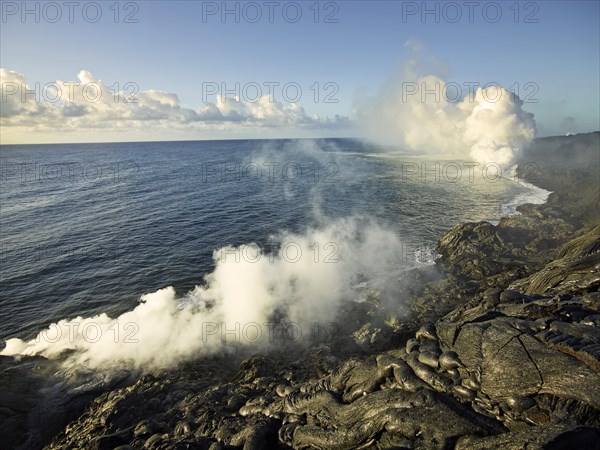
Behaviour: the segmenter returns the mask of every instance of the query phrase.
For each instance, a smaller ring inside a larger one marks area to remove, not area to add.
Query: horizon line
[[[193,142],[219,142],[252,141],[274,141],[297,140],[356,140],[369,141],[369,138],[360,136],[352,137],[296,137],[274,138],[243,138],[221,139],[188,139],[152,140],[130,141],[101,141],[79,142],[59,142],[37,143],[4,143],[0,142],[0,147],[5,146],[23,146],[46,145],[76,145],[99,144],[151,143]],[[587,134],[600,133],[600,128],[599,130],[576,133],[563,134],[543,136],[536,136],[533,140],[560,137],[567,137]],[[391,145],[382,145],[389,146]]]

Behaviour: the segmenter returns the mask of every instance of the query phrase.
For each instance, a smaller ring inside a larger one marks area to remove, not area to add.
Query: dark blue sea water
[[[299,234],[308,226],[316,227],[338,218],[359,216],[372,219],[393,230],[406,246],[395,267],[390,267],[390,276],[417,264],[430,262],[437,239],[456,223],[471,220],[499,220],[505,206],[527,197],[529,188],[478,168],[470,173],[462,161],[435,161],[390,152],[353,140],[332,140],[216,141],[1,146],[0,155],[0,281],[1,285],[0,338],[30,338],[45,326],[64,318],[95,315],[104,312],[113,317],[133,308],[141,295],[171,284],[180,293],[194,288],[214,267],[212,252],[220,247],[255,242],[268,247],[271,234],[286,230]]]

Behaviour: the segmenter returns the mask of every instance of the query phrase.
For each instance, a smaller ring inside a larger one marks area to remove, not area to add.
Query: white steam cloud
[[[333,321],[342,302],[358,299],[349,282],[356,273],[368,277],[372,288],[383,288],[381,280],[397,262],[402,253],[402,245],[393,232],[373,223],[354,218],[339,220],[319,229],[310,229],[302,234],[281,233],[276,240],[279,251],[267,252],[253,244],[223,248],[214,252],[215,270],[205,277],[204,283],[185,295],[179,297],[171,286],[142,296],[136,308],[113,319],[104,314],[93,317],[62,320],[52,325],[27,342],[16,338],[7,340],[3,355],[40,355],[52,359],[61,357],[66,368],[117,369],[122,368],[148,370],[172,366],[184,360],[226,350],[233,345],[265,347],[309,338],[315,324],[326,327],[328,321]]]
[[[448,83],[441,78],[433,75],[419,76],[414,73],[415,61],[409,61],[402,72],[390,77],[374,98],[368,99],[356,111],[357,119],[364,127],[370,139],[384,144],[399,145],[432,156],[451,158],[471,159],[482,164],[495,163],[507,168],[512,165],[535,137],[536,129],[533,115],[522,109],[523,103],[514,93],[495,85],[473,89],[468,84]]]

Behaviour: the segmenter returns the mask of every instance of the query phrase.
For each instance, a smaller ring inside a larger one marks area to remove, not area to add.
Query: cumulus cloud
[[[213,102],[206,102],[195,109],[184,107],[176,94],[156,90],[136,91],[137,85],[125,83],[118,92],[114,92],[102,81],[85,69],[78,73],[76,81],[57,81],[47,84],[29,83],[23,74],[2,68],[0,72],[2,87],[1,124],[6,132],[20,132],[41,131],[54,132],[90,130],[147,130],[150,125],[152,129],[183,130],[221,130],[228,127],[272,128],[287,127],[302,129],[337,129],[350,127],[351,123],[347,117],[336,116],[332,118],[310,115],[297,103],[283,103],[265,95],[252,102],[237,98],[218,98]]]
[[[363,101],[356,110],[356,116],[369,138],[381,143],[402,146],[421,153],[451,158],[471,159],[481,163],[496,163],[502,166],[511,166],[523,150],[535,137],[536,127],[533,115],[522,109],[523,102],[516,95],[497,85],[473,88],[468,84],[449,83],[437,75],[423,75],[417,58],[411,58],[387,80],[375,96]],[[427,60],[429,68],[441,66],[434,57]],[[420,52],[422,48],[411,42],[408,46],[412,51]]]

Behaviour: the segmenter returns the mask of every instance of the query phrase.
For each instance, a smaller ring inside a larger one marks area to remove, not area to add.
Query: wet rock
[[[554,292],[579,293],[592,291],[600,289],[600,226],[599,226],[580,237],[568,242],[559,249],[557,258],[547,265],[541,270],[530,277],[515,284],[519,289],[525,289],[527,293],[538,293],[543,294],[550,291]]]
[[[454,393],[459,397],[467,401],[472,401],[476,398],[477,394],[477,392],[476,391],[464,386],[458,385],[454,386],[453,387]]]
[[[520,395],[510,395],[506,400],[507,404],[510,408],[520,412],[524,411],[536,405],[535,401],[531,397]]]
[[[452,351],[446,351],[441,354],[439,358],[439,364],[442,370],[447,370],[456,369],[459,367],[464,367],[460,360],[456,352]]]
[[[418,350],[419,345],[419,341],[417,339],[413,338],[409,339],[408,339],[406,343],[406,353],[410,353],[414,350]]]
[[[554,425],[536,429],[534,434],[529,430],[516,431],[485,437],[472,436],[460,437],[456,445],[456,450],[491,450],[500,448],[508,450],[520,450],[524,448],[535,450],[552,450],[589,449],[599,449],[600,432],[595,428]]]
[[[434,369],[438,369],[439,365],[439,355],[436,354],[431,352],[420,352],[418,355],[418,361]]]
[[[421,340],[424,338],[434,341],[437,341],[436,331],[434,325],[430,323],[426,323],[428,324],[425,324],[416,332],[415,337],[416,339]]]

